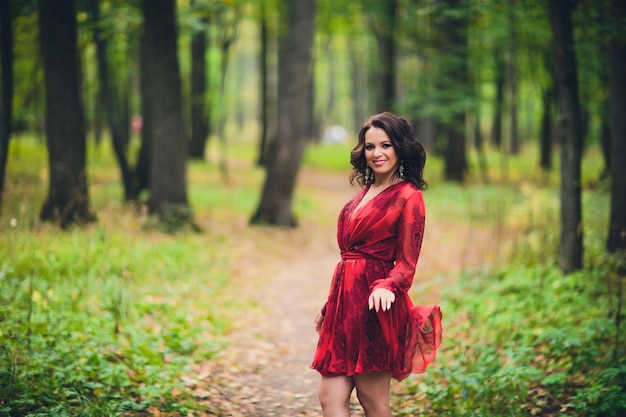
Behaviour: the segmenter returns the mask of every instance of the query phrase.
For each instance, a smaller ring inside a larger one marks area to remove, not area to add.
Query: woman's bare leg
[[[319,399],[322,409],[324,417],[350,417],[349,403],[351,393],[354,387],[354,381],[352,377],[342,376],[334,377],[322,377],[319,393]]]
[[[389,392],[391,377],[391,372],[387,371],[381,372],[372,372],[354,376],[355,385],[357,390],[357,395],[360,403],[364,410],[367,417],[391,417],[391,413],[389,401]]]

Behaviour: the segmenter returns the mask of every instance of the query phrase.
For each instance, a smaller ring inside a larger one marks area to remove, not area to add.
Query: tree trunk
[[[150,103],[156,100],[155,93],[152,87],[154,72],[151,66],[150,58],[148,50],[148,42],[145,31],[141,37],[139,54],[141,103],[142,115],[141,144],[137,159],[135,174],[137,182],[137,198],[142,190],[149,190],[150,186],[151,158],[151,152],[153,139],[154,123],[154,117],[152,113],[152,107]]]
[[[505,65],[502,50],[500,47],[496,47],[495,55],[495,88],[496,90],[494,108],[494,116],[492,130],[492,141],[497,148],[501,148],[502,142],[502,116],[504,104],[505,71]]]
[[[225,133],[225,127],[228,116],[228,112],[226,108],[226,80],[228,69],[229,59],[232,45],[236,39],[237,31],[226,28],[224,34],[219,43],[220,53],[220,73],[219,96],[219,117],[217,129],[217,134],[219,142],[220,148],[219,164],[220,170],[224,183],[229,183],[230,180],[228,171],[227,156],[227,139]]]
[[[487,157],[485,152],[484,143],[480,127],[480,122],[481,118],[479,109],[478,111],[477,109],[474,124],[474,140],[481,177],[484,184],[489,184],[489,173]],[[478,105],[478,110],[480,107]]]
[[[3,194],[10,139],[12,128],[12,122],[14,86],[14,74],[13,65],[14,57],[13,50],[14,46],[11,5],[9,0],[0,0],[0,64],[2,69],[0,107],[0,214],[2,209]]]
[[[182,98],[180,74],[177,55],[177,34],[175,10],[175,0],[141,0],[144,19],[144,27],[146,62],[150,93],[146,105],[151,118],[149,128],[151,137],[150,156],[150,189],[149,212],[160,215],[162,220],[171,220],[174,215],[176,220],[185,223],[191,219],[187,199],[186,166],[189,143],[186,137],[182,114]]]
[[[515,1],[509,0],[508,5],[509,29],[509,34],[510,40],[509,45],[507,65],[507,75],[510,91],[510,136],[509,149],[511,154],[516,155],[519,153],[518,122],[517,99],[518,101],[517,82],[517,65],[516,61],[517,41],[517,34],[515,24],[515,17],[514,15],[516,6]]]
[[[611,253],[619,250],[626,250],[626,116],[626,37],[623,32],[614,33],[609,44],[609,83],[611,114],[611,163],[610,167],[611,181],[611,206],[610,223],[606,249]],[[626,19],[626,4],[619,0],[612,0],[610,17],[620,24]]]
[[[556,66],[555,70],[556,74],[559,109],[559,124],[561,179],[560,193],[561,201],[560,215],[561,219],[561,228],[559,254],[559,264],[563,273],[569,273],[582,268],[583,262],[583,237],[581,195],[581,140],[579,123],[581,114],[579,100],[577,82],[577,69],[571,17],[573,4],[570,0],[550,0],[549,6]]]
[[[435,116],[429,115],[430,116],[421,117],[415,122],[417,138],[429,152],[434,152],[432,153],[437,154],[438,149],[437,148],[436,140],[438,133],[438,126],[437,121]],[[432,97],[430,100],[433,101]]]
[[[192,35],[191,48],[192,64],[191,73],[191,130],[190,153],[191,158],[203,160],[205,157],[205,151],[209,130],[209,125],[206,100],[207,68],[206,62],[207,36],[206,30],[203,28]]]
[[[313,74],[313,57],[312,53],[314,30],[315,0],[288,0],[286,4],[288,11],[287,27],[280,39],[279,56],[279,94],[278,99],[279,121],[277,138],[272,142],[266,178],[259,206],[250,223],[295,227],[297,223],[292,212],[292,198],[302,157],[307,140],[307,131],[310,125],[311,105],[311,86]]]
[[[418,115],[417,119],[414,123],[417,137],[426,149],[431,152],[436,153],[440,151],[436,145],[438,121],[432,111],[425,112],[423,108],[435,108],[437,105],[436,95],[437,97],[436,84],[433,80],[436,76],[433,72],[427,70],[422,73],[418,80],[418,86],[417,90],[422,98],[421,99],[415,110]],[[428,68],[433,66],[433,58],[430,52],[424,50],[417,53],[421,68]]]
[[[136,192],[133,190],[134,186],[134,177],[126,155],[126,146],[129,141],[128,130],[123,125],[127,121],[121,115],[115,104],[114,93],[111,86],[108,68],[107,47],[107,43],[100,28],[100,9],[99,0],[90,0],[89,6],[92,15],[94,40],[96,45],[97,63],[101,94],[106,107],[106,113],[108,120],[109,128],[111,132],[114,152],[121,171],[125,200],[128,201],[136,197]]]
[[[443,22],[441,27],[443,40],[442,51],[446,51],[455,58],[442,65],[443,79],[447,85],[443,85],[441,90],[446,92],[442,100],[448,108],[454,108],[452,117],[446,121],[442,129],[445,133],[447,140],[444,156],[445,160],[444,175],[446,179],[458,182],[463,181],[468,168],[467,159],[465,123],[466,111],[462,103],[466,100],[466,94],[459,94],[459,91],[468,91],[467,45],[468,41],[468,13],[460,0],[447,0],[448,9],[454,11],[442,18]]]
[[[398,5],[396,0],[376,1],[375,31],[378,49],[377,98],[377,112],[393,111],[396,100],[396,42],[395,38],[396,26],[396,13]]]
[[[353,112],[352,110],[352,116],[353,130],[358,132],[366,119],[366,114],[365,110],[367,101],[367,89],[363,87],[367,84],[367,71],[365,70],[367,63],[359,49],[359,42],[355,42],[352,35],[348,40],[349,69],[350,79],[350,86]]]
[[[447,138],[447,143],[444,155],[445,161],[445,165],[444,172],[446,180],[461,182],[464,180],[467,169],[466,140],[464,128],[465,126],[465,112],[458,112],[453,118],[450,124],[446,124],[442,129]]]
[[[264,1],[260,1],[260,10],[261,14],[259,23],[260,27],[260,37],[261,47],[259,59],[260,81],[260,90],[261,130],[261,134],[259,144],[259,150],[258,154],[257,165],[264,166],[266,162],[266,152],[268,140],[269,108],[268,110],[269,99],[268,62],[268,56],[269,52],[268,43],[269,43],[267,13]]]
[[[610,92],[602,99],[600,106],[600,140],[601,148],[604,160],[604,168],[601,174],[601,180],[610,177],[611,165],[611,115]],[[606,86],[608,92],[610,91],[609,82],[609,72],[611,71],[609,67],[609,41],[605,44],[600,46],[601,50],[601,68],[607,68],[608,70],[601,73],[600,75],[601,85]],[[606,17],[601,20],[607,27]]]
[[[86,175],[86,141],[83,103],[79,88],[81,79],[77,45],[77,38],[74,1],[54,2],[39,0],[39,16],[41,47],[43,56],[46,99],[45,127],[49,160],[49,188],[48,195],[40,213],[41,219],[45,221],[58,221],[63,228],[75,222],[79,224],[94,221],[95,217],[90,208]]]
[[[603,103],[602,107],[604,111],[602,112],[601,117],[600,139],[601,143],[601,148],[604,160],[604,168],[600,176],[601,179],[605,179],[610,177],[611,165],[612,158],[611,155],[611,126],[610,117],[610,105]]]
[[[551,170],[552,166],[552,117],[553,89],[551,85],[544,88],[542,96],[543,100],[543,110],[541,122],[540,141],[540,166],[542,170],[546,172]]]

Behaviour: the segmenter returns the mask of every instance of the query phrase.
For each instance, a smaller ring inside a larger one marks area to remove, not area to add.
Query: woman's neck
[[[383,177],[385,178],[376,178],[375,182],[372,184],[371,188],[378,189],[384,189],[397,183],[403,180],[399,179],[397,176],[391,175],[388,176]]]

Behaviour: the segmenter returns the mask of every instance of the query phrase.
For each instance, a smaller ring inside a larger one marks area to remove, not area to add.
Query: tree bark
[[[135,173],[137,181],[137,198],[142,191],[149,190],[150,186],[151,158],[152,141],[153,141],[154,120],[151,103],[156,100],[152,87],[154,72],[151,67],[150,58],[148,50],[148,42],[145,32],[141,35],[139,56],[141,105],[142,119],[141,140],[140,149],[137,158]]]
[[[355,42],[354,37],[350,36],[348,40],[349,69],[352,105],[352,121],[354,131],[359,131],[366,118],[366,114],[365,110],[367,105],[367,89],[363,87],[367,84],[367,69],[366,71],[367,61],[364,59],[362,51],[359,50],[359,42]]]
[[[78,56],[74,1],[54,2],[39,0],[39,18],[41,47],[43,56],[46,99],[45,127],[49,160],[49,192],[40,214],[41,219],[45,221],[58,221],[63,228],[75,222],[79,224],[94,221],[95,217],[90,208],[86,175],[86,140],[83,102],[80,92],[80,66]]]
[[[445,165],[444,169],[445,179],[456,182],[463,182],[467,169],[467,160],[465,131],[463,129],[465,126],[465,112],[460,112],[454,115],[450,124],[447,124],[441,128],[448,139],[444,155],[445,161]]]
[[[626,36],[622,33],[613,33],[609,45],[609,83],[611,115],[611,159],[610,169],[611,179],[611,206],[610,223],[606,249],[611,253],[619,250],[626,250],[626,116]],[[612,0],[610,17],[618,24],[622,24],[626,18],[626,4],[619,0]]]
[[[423,108],[435,108],[437,105],[437,85],[433,80],[436,76],[433,71],[425,70],[418,79],[418,86],[417,90],[421,96],[420,103],[416,105],[416,112],[418,115],[414,124],[417,137],[426,149],[430,152],[437,153],[439,150],[436,145],[436,141],[438,134],[439,121],[432,111],[425,112]],[[434,66],[434,60],[430,52],[426,50],[418,51],[418,58],[420,62],[420,66],[424,68],[429,68]],[[432,24],[429,22],[424,24]]]
[[[396,16],[398,5],[397,0],[386,0],[382,1],[378,0],[374,9],[376,16],[374,16],[375,24],[375,31],[378,49],[377,96],[377,112],[393,111],[396,100],[396,43],[395,36],[397,20]]]
[[[515,1],[509,0],[508,5],[509,35],[509,41],[508,58],[506,66],[507,75],[510,91],[510,135],[509,150],[511,154],[516,155],[519,153],[518,123],[518,115],[517,106],[518,96],[516,50],[517,52],[517,34],[514,15],[516,6]]]
[[[560,193],[561,202],[560,217],[561,228],[559,254],[559,265],[563,273],[569,273],[582,268],[583,264],[583,239],[581,189],[581,149],[580,108],[577,81],[577,68],[571,16],[573,7],[573,2],[569,0],[550,0],[549,7],[553,38],[553,44],[556,65],[555,69],[557,85],[559,110],[559,125],[561,178]]]
[[[0,214],[2,209],[3,194],[7,162],[12,128],[12,124],[14,85],[14,72],[13,68],[14,54],[13,52],[14,46],[11,5],[9,0],[0,0],[0,63],[2,70],[0,108]]]
[[[442,102],[450,108],[454,108],[452,117],[441,126],[441,130],[445,133],[447,140],[444,156],[445,160],[444,175],[447,180],[459,182],[463,181],[468,168],[466,144],[466,111],[462,102],[466,99],[466,94],[459,94],[458,91],[468,91],[467,45],[468,39],[468,11],[464,9],[462,2],[457,0],[447,0],[448,9],[456,11],[443,17],[442,30],[443,43],[442,48],[454,58],[442,65],[443,81],[450,85],[441,86],[446,95],[442,97]]]
[[[307,132],[310,126],[311,108],[311,86],[313,74],[313,48],[315,0],[288,0],[286,3],[288,16],[286,29],[280,39],[279,54],[279,93],[278,100],[279,122],[276,140],[272,143],[268,158],[267,174],[259,206],[251,220],[251,224],[266,224],[290,227],[296,227],[297,223],[292,211],[292,198],[302,157],[308,137]]]
[[[114,93],[110,81],[107,53],[107,43],[100,28],[100,7],[99,0],[90,0],[89,6],[92,16],[94,41],[96,45],[97,64],[100,86],[100,90],[106,109],[106,114],[112,138],[113,147],[115,156],[121,171],[122,181],[124,189],[124,197],[127,202],[136,197],[134,176],[126,155],[126,146],[129,141],[128,129],[123,126],[127,121],[121,115],[115,104]]]
[[[502,116],[504,105],[505,70],[505,64],[501,47],[496,47],[495,55],[495,88],[496,90],[494,108],[494,116],[492,128],[492,136],[491,134],[492,141],[497,148],[501,148],[502,142]]]
[[[146,86],[150,91],[146,101],[146,109],[150,115],[149,128],[151,138],[150,149],[150,189],[149,212],[160,216],[162,220],[170,219],[173,214],[182,224],[191,219],[187,199],[186,166],[189,144],[185,132],[182,114],[182,98],[180,74],[177,55],[177,33],[175,11],[175,0],[142,0],[142,7],[144,18],[144,45],[146,56],[144,69],[150,84]]]
[[[257,165],[264,166],[266,162],[266,154],[268,139],[269,109],[268,110],[269,100],[269,92],[268,61],[269,47],[268,21],[265,3],[261,0],[260,5],[260,18],[259,22],[260,30],[260,38],[261,46],[259,59],[260,81],[260,108],[261,134],[259,143],[259,147]]]
[[[550,85],[544,88],[542,96],[543,100],[543,110],[541,122],[540,141],[540,166],[543,171],[550,171],[552,167],[552,117],[553,89]]]
[[[206,63],[207,33],[204,28],[193,34],[191,42],[191,54],[192,58],[191,79],[191,130],[190,153],[190,158],[203,160],[205,157],[205,152],[209,131],[209,123],[207,103],[206,99],[207,85],[207,67]]]

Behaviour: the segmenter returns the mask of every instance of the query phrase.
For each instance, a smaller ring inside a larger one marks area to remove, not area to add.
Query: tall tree
[[[372,21],[372,26],[377,42],[378,65],[377,76],[377,112],[389,111],[393,111],[396,104],[396,47],[397,43],[395,38],[397,18],[398,0],[376,0],[367,2],[367,6],[370,11],[369,15]]]
[[[269,103],[268,78],[268,45],[269,41],[268,30],[268,20],[265,2],[262,0],[257,3],[260,10],[259,23],[260,41],[261,45],[259,59],[260,81],[260,93],[259,97],[260,111],[261,133],[259,145],[259,150],[257,164],[262,166],[265,164],[269,117],[268,108]]]
[[[215,43],[220,52],[219,79],[218,105],[216,106],[217,120],[216,130],[221,150],[219,163],[220,171],[225,182],[229,181],[227,162],[226,158],[227,144],[227,140],[225,134],[225,127],[228,115],[226,108],[226,83],[230,58],[232,47],[239,35],[239,26],[242,15],[242,5],[238,2],[217,3],[213,11],[213,16],[212,23],[216,28]]]
[[[177,33],[175,9],[175,0],[142,0],[141,4],[144,18],[144,63],[142,69],[149,85],[142,84],[142,94],[147,94],[144,104],[150,117],[143,126],[150,131],[150,174],[149,187],[150,193],[149,212],[160,215],[163,220],[173,215],[182,222],[191,221],[187,198],[186,164],[189,144],[183,123],[181,82],[177,51]]]
[[[84,123],[84,110],[80,87],[81,74],[77,48],[77,37],[74,1],[54,2],[39,0],[39,18],[41,46],[44,66],[46,101],[45,124],[49,165],[49,191],[40,214],[41,219],[47,221],[58,221],[63,228],[72,223],[83,223],[93,221],[95,217],[90,208],[86,175],[86,139]]]
[[[540,132],[540,166],[543,171],[550,171],[552,167],[552,119],[553,95],[553,90],[551,86],[545,86],[542,90],[542,114]]]
[[[609,230],[607,242],[608,251],[626,250],[626,116],[626,35],[623,28],[626,23],[626,2],[619,0],[611,0],[609,16],[612,20],[612,31],[609,44],[609,83],[611,115],[611,162],[610,166],[611,184],[611,209]]]
[[[13,36],[12,13],[10,2],[9,0],[0,0],[0,66],[1,70],[0,103],[0,213],[2,209],[3,194],[7,161],[8,157],[9,144],[12,128],[13,100],[14,90],[13,51],[14,43]]]
[[[268,156],[267,173],[259,206],[251,219],[251,224],[267,224],[294,227],[298,224],[292,212],[292,198],[300,165],[308,137],[307,133],[311,124],[312,102],[310,97],[313,72],[313,45],[315,6],[315,0],[286,0],[287,28],[283,31],[279,41],[279,63],[278,130],[276,138],[271,144]]]
[[[510,92],[510,145],[509,149],[511,153],[515,155],[519,153],[518,124],[518,113],[517,109],[518,99],[518,80],[516,56],[518,46],[516,22],[515,14],[516,8],[515,0],[508,0],[507,8],[508,14],[509,39],[508,46],[508,57],[506,65],[506,69]]]
[[[207,91],[207,62],[206,58],[207,46],[207,28],[208,22],[206,18],[199,18],[199,28],[193,33],[191,43],[191,124],[190,157],[197,159],[204,159],[205,155],[205,149],[209,132],[208,103],[206,99]],[[195,6],[193,0],[190,5]]]
[[[506,69],[503,50],[502,46],[496,45],[494,54],[495,66],[494,70],[495,72],[495,87],[496,91],[495,96],[494,110],[493,123],[491,135],[492,141],[497,148],[500,148],[502,143],[502,122],[504,106],[505,68]]]
[[[102,32],[100,16],[100,0],[90,0],[89,5],[91,15],[93,23],[93,35],[96,46],[96,52],[100,94],[103,97],[105,106],[107,119],[112,138],[113,147],[116,158],[121,171],[122,181],[126,201],[136,198],[137,194],[134,174],[131,168],[126,155],[126,148],[129,141],[129,132],[127,128],[128,121],[122,114],[115,101],[115,94],[110,80],[107,47],[107,41]]]
[[[152,88],[153,78],[157,75],[151,67],[151,62],[152,56],[148,46],[148,40],[144,29],[140,39],[139,63],[140,73],[140,94],[142,127],[140,132],[141,136],[141,141],[140,148],[137,159],[136,173],[137,183],[137,193],[150,189],[151,169],[151,159],[154,125],[154,117],[151,103],[157,100],[156,91]]]
[[[553,125],[553,115],[555,103],[554,72],[554,59],[553,54],[545,53],[543,57],[543,61],[547,74],[545,83],[542,87],[542,114],[540,126],[540,166],[542,170],[549,171],[552,167]]]
[[[468,166],[467,159],[465,127],[466,123],[466,103],[468,95],[468,74],[467,55],[469,10],[463,0],[446,0],[446,8],[442,11],[441,38],[442,36],[441,52],[446,57],[440,64],[441,80],[440,91],[442,105],[446,106],[445,112],[447,116],[440,126],[447,140],[444,155],[445,162],[444,171],[445,179],[460,182],[464,179]]]
[[[583,241],[581,187],[581,159],[582,145],[581,130],[579,125],[581,112],[579,102],[576,58],[571,15],[575,4],[570,0],[550,0],[549,5],[550,18],[553,36],[553,46],[555,58],[556,85],[558,93],[560,160],[560,172],[561,176],[560,195],[561,202],[560,215],[561,230],[558,261],[562,272],[569,273],[582,268],[583,262]]]

